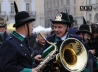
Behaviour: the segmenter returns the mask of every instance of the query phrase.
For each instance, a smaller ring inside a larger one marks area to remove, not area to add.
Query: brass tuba
[[[63,42],[60,47],[59,53],[60,59],[60,60],[62,64],[68,71],[73,72],[79,72],[83,71],[87,64],[88,56],[87,57],[87,52],[83,44],[78,40],[74,38],[69,38],[64,41]]]

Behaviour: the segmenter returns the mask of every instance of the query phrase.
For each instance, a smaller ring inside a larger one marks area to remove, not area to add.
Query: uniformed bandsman
[[[16,32],[15,30],[11,35],[11,37],[8,37],[4,43],[2,45],[1,49],[0,54],[2,58],[1,59],[2,72],[36,72],[37,68],[31,68],[33,67],[32,64],[33,62],[31,61],[33,61],[31,57],[31,53],[30,48],[28,42],[27,38],[26,40],[26,36],[27,36],[31,35],[33,27],[33,21],[35,21],[35,18],[30,17],[29,13],[25,11],[20,11],[22,12],[18,12],[15,16],[15,24],[12,26],[16,28]],[[39,56],[38,56],[35,58],[41,60],[39,58],[41,57]]]
[[[79,37],[79,36],[71,34],[68,34],[68,30],[71,26],[70,19],[69,20],[69,15],[66,13],[61,12],[57,13],[57,14],[55,18],[55,20],[51,20],[51,21],[53,24],[54,29],[53,27],[54,35],[52,35],[46,39],[49,40],[47,41],[54,43],[56,42],[56,45],[58,50],[57,54],[58,53],[61,45],[63,41],[67,39],[68,38],[75,38],[82,42],[84,44],[85,48],[87,47],[86,43],[83,42],[82,38]],[[62,64],[54,63],[54,59],[52,59],[49,64],[48,63],[43,72],[70,72],[68,71],[64,68]],[[50,45],[47,43],[45,43],[45,46],[42,48],[47,49]],[[50,70],[49,68],[50,66]]]

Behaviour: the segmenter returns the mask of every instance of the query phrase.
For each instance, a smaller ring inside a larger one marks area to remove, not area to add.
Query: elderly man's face
[[[58,24],[54,24],[53,32],[54,31],[56,35],[56,36],[61,38],[62,37],[64,36],[65,32],[67,29],[67,25],[56,23]]]

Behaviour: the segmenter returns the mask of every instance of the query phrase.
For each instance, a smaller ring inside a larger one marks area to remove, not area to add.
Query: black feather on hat
[[[69,15],[68,14],[63,12],[60,12],[56,14],[55,20],[52,20],[50,21],[54,24],[58,23],[63,24],[67,24],[70,28],[71,24],[70,22]]]
[[[16,14],[18,13],[18,8],[15,1],[14,2],[14,6]]]
[[[83,18],[83,24],[86,24],[86,21],[84,17]]]
[[[15,13],[16,11],[15,20],[15,25],[14,23],[13,27],[18,27],[22,25],[29,23],[27,22],[35,21],[35,18],[30,17],[29,13],[25,11],[18,12],[18,9],[16,3],[14,1]]]

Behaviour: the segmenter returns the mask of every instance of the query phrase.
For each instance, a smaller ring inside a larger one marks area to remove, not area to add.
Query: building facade
[[[92,11],[86,11],[85,10],[84,15],[86,19],[89,23],[98,23],[98,0],[84,0],[84,6],[92,6]]]
[[[45,27],[45,22],[44,9],[44,0],[35,0],[35,4],[36,12],[36,23],[35,21],[36,27],[38,26],[42,26]]]
[[[80,24],[83,24],[83,18],[84,12],[80,11],[80,6],[83,5],[83,0],[44,0],[44,6],[45,10],[44,8],[45,14],[45,27],[50,27],[51,25],[50,19],[55,19],[55,15],[59,12],[65,12],[66,14],[66,10],[67,10],[69,14],[73,15],[75,21],[75,25],[73,26],[78,26],[79,25],[80,27]]]
[[[14,25],[15,21],[14,19],[15,15],[14,5],[14,1],[15,1],[18,7],[18,10],[21,11],[27,11],[32,17],[36,17],[35,6],[34,0],[4,0],[0,0],[0,17],[7,19],[8,19],[8,24],[13,23]]]

